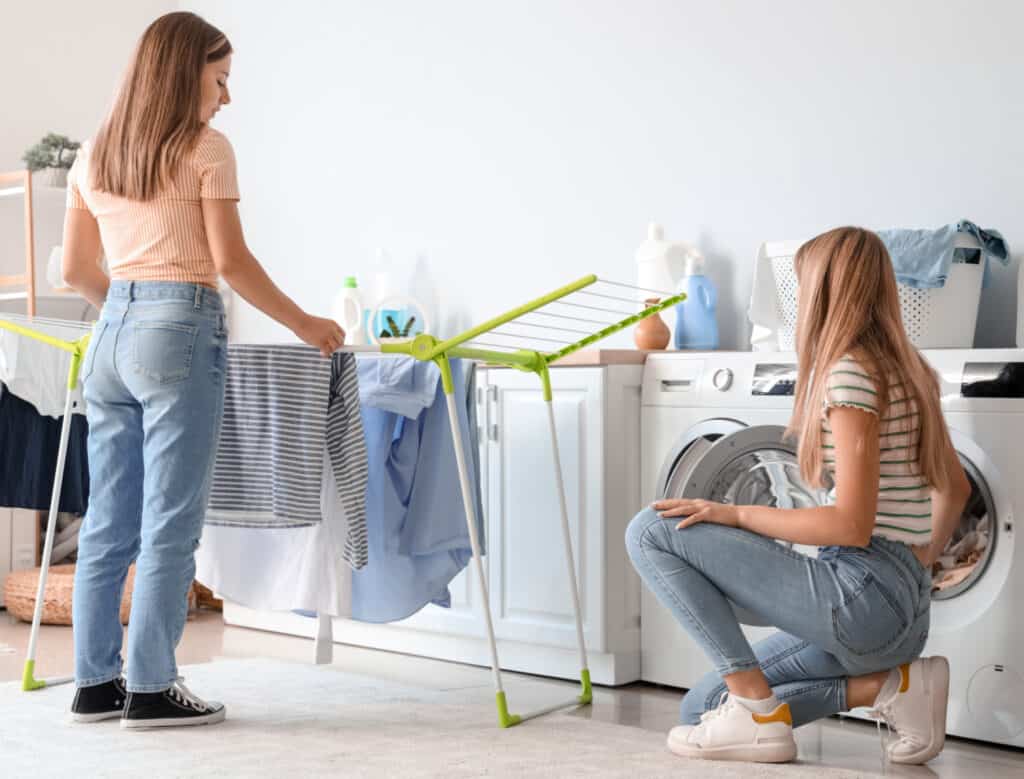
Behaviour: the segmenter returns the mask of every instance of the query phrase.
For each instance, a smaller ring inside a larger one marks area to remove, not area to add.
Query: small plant
[[[49,168],[64,169],[70,169],[73,163],[81,144],[70,140],[67,136],[49,133],[38,143],[29,149],[22,158],[29,170],[33,172]]]
[[[388,315],[386,319],[388,325],[387,329],[381,331],[380,338],[391,338],[408,337],[412,327],[416,320],[415,316],[411,317],[407,322],[404,328],[400,328],[391,315]]]

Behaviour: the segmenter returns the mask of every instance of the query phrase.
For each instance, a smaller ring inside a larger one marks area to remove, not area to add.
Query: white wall
[[[3,112],[0,122],[0,170],[23,169],[22,154],[51,130],[80,141],[92,134],[110,106],[120,74],[128,62],[134,45],[148,24],[162,14],[174,9],[174,0],[60,0],[43,3],[26,0],[3,0],[0,15],[3,43],[0,48],[0,78]],[[37,266],[40,273],[51,248],[61,241],[64,202],[62,193],[38,189],[35,196]],[[20,199],[0,199],[0,275],[23,272],[23,236]]]
[[[591,270],[611,278],[632,279],[632,254],[651,218],[662,219],[671,235],[696,240],[708,255],[721,290],[723,346],[745,346],[751,260],[762,239],[805,237],[843,222],[876,227],[935,226],[964,217],[1002,229],[1015,248],[1024,242],[1019,206],[1024,185],[1022,100],[1024,5],[1016,0],[707,1],[685,0],[465,0],[254,3],[243,0],[197,0],[178,5],[201,13],[228,33],[237,49],[231,82],[235,101],[217,120],[235,144],[241,168],[242,208],[250,244],[275,277],[303,304],[326,312],[333,289],[348,272],[366,277],[377,245],[406,258],[425,248],[451,302],[482,317]],[[165,4],[148,2],[16,4],[13,22],[26,30],[27,51],[0,53],[5,81],[29,110],[0,129],[0,160],[15,163],[24,145],[50,128],[81,136],[95,126],[134,38]],[[978,345],[1011,345],[1016,301],[1014,271],[999,268],[983,298]],[[256,313],[241,309],[235,335],[251,340],[286,336]]]

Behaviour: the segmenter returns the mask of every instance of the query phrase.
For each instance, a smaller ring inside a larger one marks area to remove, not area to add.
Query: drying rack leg
[[[574,608],[575,624],[580,660],[581,693],[578,698],[579,704],[589,704],[592,700],[592,690],[582,623],[579,592],[568,515],[564,483],[559,451],[553,405],[549,390],[545,403],[549,424],[554,464],[554,471],[560,507],[560,513],[564,548],[567,568]]]
[[[454,391],[451,380],[450,367],[446,359],[442,358],[441,366],[444,379],[447,406],[468,530],[473,554],[473,563],[480,588],[482,603],[482,609],[486,625],[500,726],[508,728],[521,722],[521,717],[509,713],[506,699],[502,684],[492,618],[490,610],[488,589],[484,574],[477,528],[476,499],[470,481]]]
[[[47,580],[55,533],[72,417],[72,389],[68,389],[66,397],[60,437],[56,469],[49,511],[47,527],[27,655],[23,674],[22,687],[24,691],[30,691],[73,681],[73,677],[63,677],[46,680],[37,680],[34,675],[36,651],[44,603],[45,586]]]
[[[545,371],[541,377],[544,382],[554,451],[556,479],[560,501],[563,533],[575,610],[577,635],[580,653],[582,690],[580,695],[569,701],[549,706],[527,714],[520,715],[510,714],[502,684],[487,584],[484,575],[476,523],[476,500],[470,481],[448,357],[443,356],[437,361],[441,369],[465,512],[473,554],[473,561],[483,601],[482,607],[487,631],[500,725],[507,728],[524,721],[562,709],[592,702],[592,692],[581,622],[578,590],[571,544],[564,488],[554,425],[554,417],[550,402],[550,383]]]

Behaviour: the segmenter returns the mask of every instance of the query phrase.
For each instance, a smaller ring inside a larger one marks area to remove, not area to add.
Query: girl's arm
[[[92,214],[87,210],[79,208],[67,208],[63,233],[62,266],[62,276],[65,283],[88,300],[97,309],[101,308],[106,298],[110,280],[100,265],[102,246],[98,225]]]
[[[204,198],[201,202],[208,241],[217,270],[232,289],[254,306],[291,330],[303,341],[320,349],[324,356],[328,355],[344,343],[345,333],[334,320],[311,316],[304,311],[277,287],[246,246],[236,203],[230,200]]]
[[[958,454],[953,447],[949,447],[946,455],[948,472],[950,476],[950,483],[942,490],[933,490],[932,495],[932,540],[925,555],[918,554],[918,558],[927,566],[932,566],[944,550],[959,522],[964,508],[971,494],[971,485],[960,462]]]
[[[874,528],[878,497],[879,471],[879,449],[878,418],[874,414],[849,407],[840,406],[830,409],[829,417],[836,449],[836,505],[802,509],[784,509],[756,506],[734,506],[702,500],[668,500],[656,502],[653,506],[665,517],[688,517],[677,525],[682,529],[703,520],[744,528],[769,537],[805,545],[868,546]]]

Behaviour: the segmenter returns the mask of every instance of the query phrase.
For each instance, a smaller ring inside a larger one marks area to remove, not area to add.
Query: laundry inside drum
[[[970,497],[961,515],[960,521],[943,553],[935,563],[932,570],[932,596],[934,600],[950,599],[962,594],[972,587],[984,573],[995,547],[999,527],[994,504],[988,486],[983,478],[970,462],[961,458],[972,488]]]

